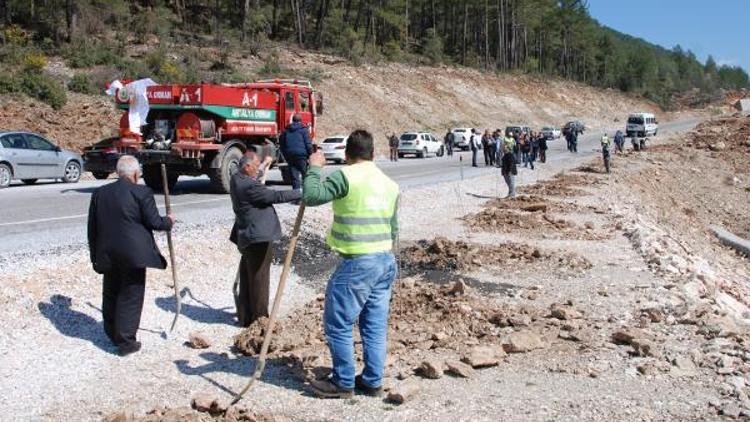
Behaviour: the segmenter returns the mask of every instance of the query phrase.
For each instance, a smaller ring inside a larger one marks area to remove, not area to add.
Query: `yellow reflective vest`
[[[393,236],[391,222],[395,215],[399,193],[399,186],[388,177],[372,161],[367,161],[347,166],[341,170],[346,178],[348,185],[347,196],[333,201],[334,222],[327,237],[327,243],[335,251],[344,255],[360,255],[391,251],[393,243]]]

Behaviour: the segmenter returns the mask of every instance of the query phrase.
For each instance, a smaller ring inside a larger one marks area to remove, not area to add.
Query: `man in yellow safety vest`
[[[310,167],[304,180],[303,201],[308,207],[332,202],[334,218],[327,240],[328,245],[343,258],[327,284],[323,319],[325,334],[332,357],[333,369],[331,378],[312,381],[313,392],[320,397],[331,398],[352,397],[354,389],[369,395],[380,395],[387,350],[387,328],[391,290],[397,271],[393,248],[398,233],[397,210],[399,187],[373,163],[374,147],[372,134],[363,130],[356,130],[349,135],[345,151],[347,165],[323,179],[321,172],[326,159],[319,151],[310,157]],[[354,344],[352,333],[354,322],[358,321],[363,344],[364,368],[360,375],[355,376]]]

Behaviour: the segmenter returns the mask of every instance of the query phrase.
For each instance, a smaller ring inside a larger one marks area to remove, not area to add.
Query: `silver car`
[[[0,132],[0,189],[9,186],[12,180],[20,180],[27,184],[33,184],[39,179],[59,179],[67,183],[75,183],[79,181],[83,161],[80,155],[70,151],[61,149],[40,135],[26,132]]]

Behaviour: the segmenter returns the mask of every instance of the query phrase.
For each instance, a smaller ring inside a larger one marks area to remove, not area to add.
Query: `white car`
[[[542,136],[543,135],[546,139],[550,140],[557,139],[561,137],[561,131],[559,128],[551,126],[546,126],[541,129]]]
[[[454,147],[459,148],[466,151],[470,149],[469,141],[472,134],[473,128],[454,128],[450,130],[454,136]]]
[[[436,156],[442,156],[444,152],[444,146],[442,142],[438,140],[435,136],[428,132],[406,132],[401,135],[399,139],[398,155],[401,159],[404,155],[413,154],[420,158],[426,158],[428,154],[433,154]]]
[[[348,136],[342,135],[327,137],[321,144],[321,149],[326,159],[337,163],[341,163],[345,162],[345,150],[347,143]]]

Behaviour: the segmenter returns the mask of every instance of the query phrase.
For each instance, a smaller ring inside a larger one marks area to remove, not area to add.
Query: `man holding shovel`
[[[354,388],[368,395],[379,395],[382,390],[382,382],[387,350],[387,327],[392,284],[398,271],[392,248],[398,233],[397,210],[399,187],[373,163],[374,147],[372,134],[363,130],[356,130],[349,135],[345,151],[347,166],[333,173],[324,181],[320,172],[325,163],[325,158],[319,151],[310,157],[310,168],[304,180],[303,199],[306,206],[315,206],[331,202],[334,215],[333,224],[327,238],[328,245],[342,257],[341,261],[327,284],[323,320],[325,333],[333,361],[332,377],[312,382],[313,392],[322,398],[351,398]],[[362,373],[355,377],[355,363],[352,331],[354,322],[358,321],[363,344],[364,366]]]
[[[160,216],[151,189],[138,183],[141,172],[137,158],[124,154],[117,162],[116,169],[119,180],[96,189],[91,198],[88,219],[88,239],[91,261],[96,272],[103,275],[103,296],[102,313],[105,333],[118,348],[119,355],[123,356],[136,352],[141,349],[141,343],[136,340],[144,300],[146,268],[166,269],[168,263],[158,250],[152,231],[170,231],[176,219],[171,214],[165,217]]]
[[[263,165],[255,152],[249,151],[240,159],[238,172],[232,177],[230,184],[230,195],[235,216],[235,221],[229,239],[236,244],[242,256],[239,266],[239,289],[236,299],[237,315],[240,326],[247,327],[259,318],[268,316],[270,268],[273,257],[273,243],[281,237],[281,227],[273,204],[295,201],[300,199],[301,193],[297,190],[278,191],[267,188],[260,179],[260,170],[270,164],[270,157]]]

